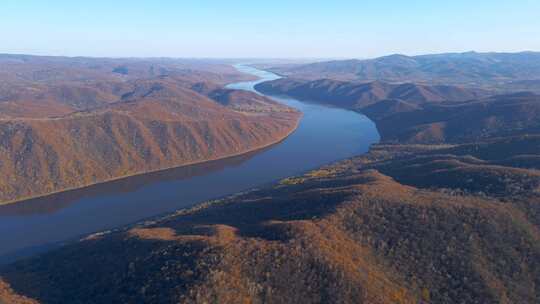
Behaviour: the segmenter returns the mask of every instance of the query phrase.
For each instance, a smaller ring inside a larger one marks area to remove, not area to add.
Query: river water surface
[[[378,141],[379,136],[373,122],[356,112],[310,103],[301,102],[289,97],[268,96],[303,112],[303,117],[296,131],[283,141],[268,148],[236,157],[136,176],[8,205],[0,206],[0,263],[5,263],[17,258],[42,251],[86,234],[114,228],[190,206],[196,203],[271,183],[288,176],[300,174],[308,170],[339,160],[366,152],[370,145]],[[229,88],[254,91],[254,85],[261,82],[280,78],[274,74],[244,65],[237,65],[240,71],[258,76],[261,80],[231,84]]]

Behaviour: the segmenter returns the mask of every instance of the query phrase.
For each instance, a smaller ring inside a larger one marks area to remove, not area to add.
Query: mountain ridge
[[[297,78],[312,79],[327,78],[350,81],[367,81],[380,80],[399,83],[404,82],[413,82],[431,84],[440,84],[461,85],[469,87],[483,87],[487,89],[512,90],[511,82],[520,81],[531,81],[540,79],[540,52],[500,53],[488,53],[466,52],[464,53],[450,53],[409,56],[396,54],[370,59],[338,60],[300,65],[291,65],[271,68],[271,70],[285,76]],[[540,87],[534,86],[535,91],[539,91]]]
[[[0,87],[0,169],[5,176],[0,182],[0,203],[9,203],[138,174],[233,156],[263,148],[282,140],[295,130],[301,115],[298,111],[251,92],[227,90],[222,87],[232,79],[251,79],[239,73],[220,74],[230,69],[217,64],[193,62],[185,63],[167,59],[150,61],[45,57],[26,56],[24,63],[3,63],[0,55],[0,67],[6,67],[0,74],[0,79],[8,78]],[[162,68],[168,70],[156,76],[152,72]],[[22,71],[16,77],[4,71]],[[121,63],[124,68],[118,77],[117,66]],[[36,72],[41,75],[37,80],[33,78]],[[200,86],[208,89],[197,91]]]

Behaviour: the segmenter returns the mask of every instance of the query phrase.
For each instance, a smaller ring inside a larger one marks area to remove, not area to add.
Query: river
[[[367,152],[370,145],[378,141],[379,137],[374,123],[359,113],[318,104],[299,101],[289,97],[268,96],[278,101],[300,110],[304,114],[297,129],[283,141],[270,147],[240,156],[136,176],[8,205],[0,206],[0,264],[51,248],[84,235],[130,224],[148,218],[160,215],[204,201],[266,185],[291,175],[297,175],[319,166]],[[259,80],[232,84],[227,87],[257,92],[253,86],[261,82],[280,78],[277,75],[245,65],[236,65],[240,71],[258,76]]]

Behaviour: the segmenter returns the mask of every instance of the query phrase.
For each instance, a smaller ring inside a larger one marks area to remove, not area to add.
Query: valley
[[[379,137],[373,123],[363,116],[352,111],[301,102],[291,98],[271,97],[278,102],[303,114],[296,130],[281,142],[263,149],[233,157],[134,176],[6,205],[0,206],[0,230],[12,232],[0,235],[0,242],[7,245],[0,247],[0,263],[5,263],[26,256],[45,251],[86,234],[115,228],[190,206],[201,201],[214,199],[271,183],[288,176],[298,174],[325,164],[366,152],[371,144],[377,142]],[[238,92],[229,90],[242,90],[242,95],[253,91],[257,83],[278,78],[276,75],[245,66],[237,66],[241,71],[258,76],[260,80],[234,83],[229,85],[225,92]],[[271,107],[277,106],[275,101],[268,101]],[[249,99],[254,103],[262,97]]]
[[[0,271],[0,304],[540,304],[540,38],[540,0],[494,1],[306,1],[7,1],[0,2]]]
[[[190,303],[220,302],[317,303],[536,303],[540,296],[536,287],[540,282],[540,157],[540,97],[533,92],[511,92],[502,94],[485,88],[476,89],[457,85],[375,82],[362,83],[344,80],[283,78],[248,67],[239,69],[268,76],[259,81],[231,84],[228,89],[256,90],[304,113],[297,131],[280,144],[241,164],[240,169],[257,159],[270,166],[263,167],[266,177],[277,164],[264,156],[276,155],[280,162],[304,160],[326,151],[333,157],[340,154],[340,144],[334,140],[343,136],[343,147],[351,147],[351,139],[364,139],[361,150],[345,150],[342,158],[321,163],[301,172],[284,174],[262,186],[210,199],[198,204],[177,205],[167,213],[128,225],[84,235],[44,253],[4,265],[0,270],[0,299],[17,303],[107,302]],[[381,138],[362,135],[368,125],[349,125],[362,114],[373,120]],[[240,109],[263,111],[256,100],[248,103],[224,102],[221,98],[232,94],[219,91],[217,100]],[[321,141],[305,150],[314,130]],[[292,143],[285,154],[272,154]],[[289,158],[298,147],[304,148],[297,157]]]
[[[4,228],[38,236],[16,243],[17,235],[3,236],[5,243],[15,244],[4,253],[5,265],[0,268],[0,300],[17,303],[109,302],[192,303],[219,301],[232,303],[247,302],[296,303],[301,302],[392,303],[535,303],[539,297],[535,286],[540,283],[540,208],[540,97],[533,92],[500,92],[486,88],[420,83],[365,82],[325,79],[284,78],[246,66],[238,66],[239,70],[263,77],[259,80],[231,84],[224,88],[196,84],[192,89],[237,112],[267,115],[287,105],[286,114],[302,112],[302,118],[295,132],[278,145],[239,163],[238,170],[218,167],[174,182],[160,180],[123,194],[86,194],[46,216],[68,234],[53,234],[59,243],[46,242],[34,232],[44,229],[37,211],[5,209]],[[213,184],[212,191],[199,196],[196,186]],[[180,192],[169,197],[156,191],[175,188]],[[87,213],[109,203],[106,213]],[[103,225],[87,225],[96,218],[103,219]],[[376,124],[361,124],[363,114]],[[65,220],[77,219],[77,225]]]

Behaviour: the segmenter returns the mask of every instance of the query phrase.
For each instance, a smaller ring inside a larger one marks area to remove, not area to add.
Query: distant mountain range
[[[466,53],[452,53],[414,56],[396,55],[385,56],[373,59],[359,60],[341,60],[295,65],[284,65],[270,69],[280,74],[297,78],[315,79],[328,78],[343,80],[364,81],[380,80],[390,82],[408,82],[449,84],[476,87],[480,86],[494,88],[498,85],[504,85],[517,86],[516,82],[527,81],[521,85],[531,84],[536,91],[540,88],[535,81],[540,80],[540,52],[504,53],[486,53],[468,52]]]

